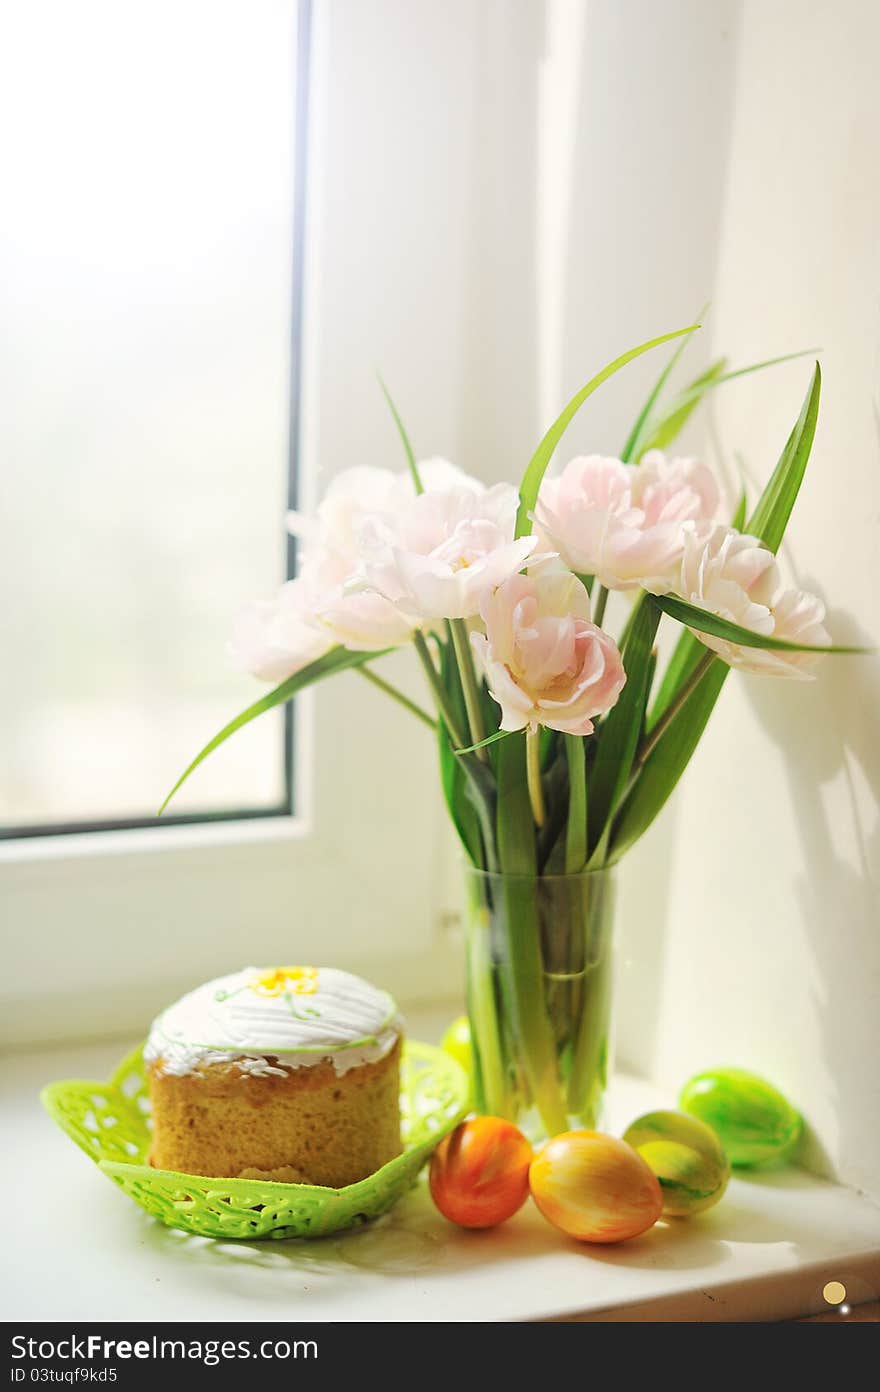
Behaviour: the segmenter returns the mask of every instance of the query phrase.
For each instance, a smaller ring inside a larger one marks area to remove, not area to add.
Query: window
[[[0,454],[4,461],[4,667],[0,711],[6,767],[0,782],[0,820],[6,836],[148,824],[185,763],[222,724],[254,698],[253,681],[222,661],[232,613],[246,598],[278,587],[287,566],[283,521],[292,472],[291,401],[296,408],[301,220],[294,198],[297,150],[302,150],[306,42],[297,43],[297,0],[254,6],[235,0],[154,0],[147,8],[100,0],[31,0],[5,9],[0,62],[0,112],[5,142],[0,363],[6,403],[0,416]],[[275,711],[230,742],[180,794],[171,810],[178,821],[280,814],[291,810],[291,715]]]
[[[4,429],[4,511],[20,533],[5,585],[17,604],[3,606],[4,641],[4,710],[55,703],[59,768],[68,780],[63,807],[54,783],[27,815],[36,834],[63,817],[79,835],[13,835],[0,843],[0,921],[6,980],[0,1044],[114,1032],[133,1038],[166,1002],[202,980],[252,961],[314,961],[362,972],[405,999],[459,987],[459,955],[443,924],[459,895],[430,734],[351,673],[296,699],[293,816],[284,800],[282,726],[264,715],[201,766],[173,810],[227,815],[188,826],[154,818],[155,808],[185,764],[222,723],[259,696],[262,687],[227,670],[222,653],[235,608],[283,578],[289,437],[297,439],[299,505],[310,508],[333,474],[357,461],[401,467],[398,441],[374,377],[379,366],[402,399],[420,448],[462,459],[458,409],[468,110],[451,121],[449,95],[470,80],[471,39],[441,10],[394,1],[165,1],[143,8],[86,0],[74,7],[38,0],[4,10],[0,83],[8,150],[5,184],[19,200],[0,227],[5,326],[16,329],[17,349],[2,348],[5,383],[40,393],[27,417],[16,400],[19,440]],[[66,248],[88,213],[87,191],[104,212],[96,230],[131,235],[143,263],[163,257],[170,289],[138,298],[114,262],[118,302],[75,304],[88,329],[79,359],[58,336],[73,316],[54,312],[62,264],[74,284],[103,268],[109,235],[93,253],[82,229],[77,263]],[[106,698],[114,644],[141,665],[140,641],[160,675],[137,666],[115,689],[136,728],[72,727],[75,680],[89,680],[96,701]],[[41,438],[62,390],[90,401],[79,431],[107,441],[100,484],[87,489],[87,450],[75,437],[62,451]],[[83,664],[102,663],[101,680],[69,674],[70,656],[51,652],[69,629],[82,641],[87,609],[102,609]],[[173,333],[148,355],[131,347],[135,309],[153,305],[172,320]],[[290,119],[306,100],[301,71],[309,49],[308,198],[291,211],[306,123]],[[113,156],[80,190],[69,171],[82,145],[112,141]],[[296,307],[302,251],[302,386],[291,391],[291,302]],[[420,673],[399,653],[385,659],[389,678],[423,699]],[[199,187],[212,198],[182,253],[183,225]],[[137,94],[140,144],[115,138]],[[126,521],[125,545],[99,556],[98,521],[110,535]],[[162,724],[149,761],[135,748],[146,720]],[[6,728],[0,736],[3,766],[26,761]],[[139,620],[130,643],[119,617],[123,592]],[[176,586],[186,583],[195,614],[175,619]],[[45,384],[56,357],[76,381],[74,387]],[[145,165],[138,178],[115,168],[136,147]],[[23,270],[43,246],[42,260],[24,304]],[[138,375],[105,347],[112,327]],[[54,194],[33,190],[41,168],[53,169]],[[30,605],[30,619],[16,620],[13,662],[11,608]],[[22,368],[24,329],[39,336]],[[128,825],[96,832],[85,816]],[[102,800],[84,801],[103,768]],[[120,191],[116,201],[102,192],[106,174]],[[149,175],[156,209],[138,192]],[[27,664],[54,665],[37,681]],[[153,220],[153,239],[140,235],[143,217]],[[113,739],[119,779],[104,748]],[[141,690],[161,680],[161,700]],[[178,124],[161,114],[175,100]],[[93,385],[105,373],[113,391]],[[70,221],[65,238],[51,224]]]

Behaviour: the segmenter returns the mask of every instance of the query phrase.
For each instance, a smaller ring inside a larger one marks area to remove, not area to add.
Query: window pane
[[[145,6],[113,0],[21,0],[4,8],[0,31],[0,117],[4,214],[0,224],[0,378],[0,457],[3,461],[3,667],[0,706],[5,768],[0,779],[0,822],[10,825],[150,817],[186,763],[216,730],[256,696],[252,680],[232,670],[223,656],[233,613],[245,599],[272,591],[284,576],[291,301],[295,7],[293,0],[247,5],[238,0],[152,0]],[[176,799],[176,812],[272,809],[285,797],[283,716],[262,718],[225,747]]]

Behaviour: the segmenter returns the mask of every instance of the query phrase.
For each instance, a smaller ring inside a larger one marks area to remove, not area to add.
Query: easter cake
[[[398,1079],[403,1023],[391,996],[357,977],[333,968],[292,967],[250,968],[203,984],[166,1009],[153,1023],[144,1052],[154,1129],[149,1161],[157,1168],[221,1178],[255,1178],[341,1187],[365,1178],[401,1152]]]

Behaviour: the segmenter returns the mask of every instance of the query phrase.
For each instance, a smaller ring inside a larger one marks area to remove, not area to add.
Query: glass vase
[[[475,1103],[479,1112],[512,1119],[534,1142],[569,1129],[593,1128],[598,1124],[608,1072],[612,984],[613,872],[606,870],[571,875],[527,876],[488,873],[469,867],[465,868],[467,995],[473,1053]]]

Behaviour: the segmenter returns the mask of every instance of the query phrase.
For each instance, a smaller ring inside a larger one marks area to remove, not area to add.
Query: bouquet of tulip
[[[668,378],[696,324],[642,344],[609,364],[574,397],[540,442],[519,485],[486,486],[441,459],[418,463],[396,409],[387,397],[408,461],[403,472],[358,466],[335,477],[313,518],[292,513],[289,526],[300,542],[299,573],[273,599],[252,604],[239,616],[231,648],[236,662],[275,687],[223,729],[196,758],[176,786],[217,746],[247,722],[335,672],[355,668],[436,733],[443,793],[469,865],[468,992],[478,1107],[553,1134],[573,1124],[593,1125],[605,1080],[610,986],[611,868],[648,827],[669,797],[695,749],[730,668],[803,680],[830,646],[820,599],[784,584],[775,558],[809,458],[817,417],[821,374],[816,364],[806,399],[769,482],[748,517],[745,493],[725,519],[717,483],[705,464],[665,453],[702,397],[737,373],[719,362],[664,404]],[[618,458],[579,456],[552,477],[547,468],[569,422],[597,387],[634,358],[672,339],[681,340],[646,401]],[[384,653],[411,643],[425,674],[434,713],[428,713],[373,670]],[[631,602],[617,638],[603,627],[609,591],[625,591]],[[657,627],[668,620],[682,629],[664,671],[657,673]]]

